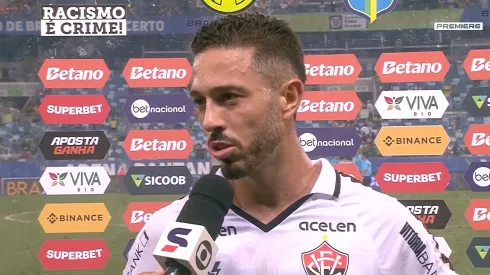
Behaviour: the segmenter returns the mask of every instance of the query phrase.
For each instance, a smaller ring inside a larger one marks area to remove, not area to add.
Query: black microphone
[[[201,177],[197,181],[191,191],[188,200],[184,205],[175,223],[169,224],[162,235],[153,254],[155,258],[164,268],[165,275],[207,275],[207,272],[216,255],[218,249],[214,241],[218,236],[225,217],[231,206],[233,198],[233,189],[230,183],[224,178],[220,176],[210,174]]]

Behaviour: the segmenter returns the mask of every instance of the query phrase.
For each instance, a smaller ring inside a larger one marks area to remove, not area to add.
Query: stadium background
[[[0,89],[3,95],[0,99],[0,178],[14,178],[39,177],[46,166],[78,165],[83,162],[46,162],[36,146],[46,131],[81,130],[104,130],[112,142],[112,146],[105,160],[83,163],[104,164],[113,179],[104,196],[34,196],[9,194],[3,187],[0,199],[0,231],[2,243],[0,262],[0,274],[46,274],[36,256],[45,239],[105,239],[112,254],[104,270],[52,272],[62,274],[120,274],[124,264],[122,252],[127,242],[136,233],[129,233],[122,219],[122,215],[130,201],[166,201],[176,198],[161,196],[129,196],[120,178],[131,165],[122,148],[122,143],[129,129],[188,129],[195,141],[195,148],[189,160],[195,168],[196,176],[209,172],[211,165],[204,143],[204,137],[196,120],[192,117],[185,125],[129,124],[121,111],[126,97],[132,93],[181,93],[183,89],[129,89],[120,72],[130,57],[190,57],[187,49],[193,33],[199,25],[214,18],[213,14],[199,5],[199,1],[157,0],[114,1],[104,0],[95,3],[128,3],[132,18],[146,19],[151,18],[166,20],[165,32],[139,32],[120,38],[42,38],[29,31],[0,31]],[[488,0],[399,0],[395,10],[379,19],[367,29],[363,27],[351,30],[329,24],[331,15],[345,14],[343,2],[330,0],[259,0],[253,9],[263,13],[276,15],[290,22],[302,40],[306,54],[355,53],[363,68],[357,85],[309,86],[309,90],[337,90],[356,89],[364,107],[355,121],[335,122],[299,122],[300,126],[321,128],[333,124],[337,127],[353,126],[358,129],[363,141],[361,150],[367,153],[373,166],[373,176],[386,157],[381,157],[374,144],[374,139],[382,125],[443,125],[451,138],[451,142],[443,156],[429,159],[444,162],[452,177],[446,192],[439,194],[394,194],[399,199],[444,199],[452,212],[452,217],[445,230],[431,230],[433,235],[444,237],[453,251],[451,258],[458,274],[490,274],[490,269],[474,268],[465,253],[472,236],[490,236],[486,231],[473,231],[463,215],[472,198],[487,198],[489,193],[476,193],[469,190],[462,176],[472,161],[490,161],[490,156],[470,156],[462,140],[470,124],[490,123],[487,119],[469,117],[462,103],[470,87],[489,87],[488,81],[470,81],[461,65],[469,50],[480,48],[490,48],[490,30],[441,32],[432,30],[434,21],[459,21],[462,16],[472,16],[471,8],[488,7]],[[381,84],[373,69],[381,52],[430,51],[443,50],[452,65],[443,83],[405,83]],[[37,217],[44,204],[53,202],[104,202],[113,217],[104,233],[82,234],[45,234],[37,221]],[[45,58],[103,58],[112,72],[105,89],[89,89],[49,90],[42,87],[36,74]],[[382,90],[405,90],[409,89],[439,89],[444,91],[450,105],[442,119],[418,121],[399,120],[381,121],[373,105]],[[37,110],[42,96],[50,94],[104,94],[112,108],[105,125],[44,125]],[[18,20],[34,20],[38,14],[38,0],[1,0],[0,5],[0,18]],[[390,158],[389,162],[428,161],[423,157]],[[95,1],[48,1],[54,4],[93,4]]]

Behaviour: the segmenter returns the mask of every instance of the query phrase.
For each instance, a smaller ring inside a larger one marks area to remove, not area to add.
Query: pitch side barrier
[[[40,177],[45,168],[51,166],[57,167],[70,166],[104,166],[108,172],[110,176],[121,175],[125,173],[129,167],[136,166],[181,166],[186,165],[189,169],[192,175],[197,176],[209,173],[213,165],[211,161],[207,159],[192,159],[187,161],[179,160],[170,160],[150,161],[146,160],[136,161],[127,160],[95,161],[30,161],[21,162],[7,161],[2,161],[0,167],[0,177]],[[447,168],[451,173],[463,173],[468,169],[470,162],[490,162],[490,156],[483,156],[447,157],[444,156],[440,157],[369,157],[372,164],[373,174],[377,171],[380,165],[385,162],[443,162]]]

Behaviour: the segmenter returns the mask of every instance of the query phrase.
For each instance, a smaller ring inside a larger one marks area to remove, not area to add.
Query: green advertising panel
[[[386,30],[409,29],[433,28],[433,22],[459,22],[463,9],[438,9],[436,10],[425,10],[403,11],[394,11],[380,17],[374,22],[368,25],[366,30]],[[337,13],[305,13],[301,14],[275,15],[276,17],[286,21],[290,24],[295,32],[315,32],[338,31],[347,31],[344,29],[331,29],[329,26],[329,20],[331,16],[338,15],[353,15],[346,13],[341,14]],[[364,29],[355,29],[359,31]]]

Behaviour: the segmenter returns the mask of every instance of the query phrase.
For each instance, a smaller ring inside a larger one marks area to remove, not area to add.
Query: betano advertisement
[[[208,159],[188,159],[194,148],[194,138],[187,129],[160,130],[135,127],[127,133],[121,145],[127,156],[107,161],[106,156],[113,142],[105,131],[47,131],[38,146],[44,158],[38,162],[1,163],[1,194],[5,196],[30,195],[100,195],[116,192],[142,196],[159,195],[162,199],[157,202],[131,202],[123,204],[126,209],[121,217],[127,230],[133,233],[139,232],[154,213],[167,206],[174,198],[186,196],[197,176],[217,171],[215,163]],[[471,124],[464,136],[464,142],[473,156],[461,157],[449,157],[443,156],[451,140],[443,125],[420,125],[390,126],[384,123],[373,142],[383,157],[370,157],[369,173],[359,162],[359,150],[364,144],[356,127],[339,127],[319,128],[297,127],[299,143],[311,158],[339,156],[354,160],[332,164],[336,169],[361,181],[371,177],[373,188],[386,193],[442,193],[449,190],[471,190],[475,192],[488,192],[490,186],[490,161],[490,127],[486,124]],[[305,57],[306,85],[339,85],[340,89],[305,92],[298,109],[297,118],[298,122],[347,121],[357,118],[362,107],[358,88],[362,68],[355,54],[311,55]],[[101,202],[46,203],[37,218],[45,234],[104,233],[111,222],[110,208]],[[382,83],[443,81],[451,66],[442,51],[424,52],[386,53],[381,55],[374,68]],[[383,121],[392,120],[440,119],[446,113],[449,103],[442,90],[382,90],[375,105]],[[49,59],[39,69],[39,76],[45,88],[56,89],[104,89],[111,73],[103,59]],[[45,270],[103,269],[111,253],[104,241],[97,239],[78,240],[46,240],[39,252],[38,257]],[[45,124],[104,124],[111,109],[105,95],[48,95],[42,100],[39,110]],[[128,61],[122,74],[130,88],[181,87],[189,85],[192,70],[186,58],[135,58]],[[122,110],[130,123],[186,123],[192,114],[192,104],[186,94],[169,94],[153,95],[130,95]],[[445,200],[420,200],[410,199],[399,201],[430,229],[445,229],[453,215]],[[478,80],[490,78],[490,50],[472,50],[463,63],[463,68],[470,79]],[[490,204],[488,200],[472,200],[464,214],[473,230],[489,230]],[[485,117],[488,110],[490,92],[484,87],[471,89],[464,102],[470,116]],[[478,252],[467,253],[474,264],[485,265],[474,258],[487,248],[485,239],[473,239],[474,247]],[[397,21],[402,21],[404,12],[393,12],[378,19],[369,29],[379,27],[398,13]],[[145,247],[149,238],[144,234],[134,244]],[[342,26],[355,23],[355,18],[340,18]],[[366,91],[374,92],[376,87],[368,82]],[[445,11],[446,21],[448,14],[454,14],[459,10]]]

